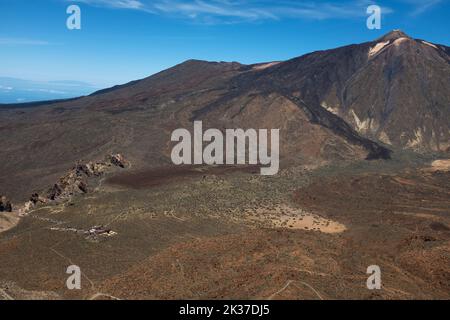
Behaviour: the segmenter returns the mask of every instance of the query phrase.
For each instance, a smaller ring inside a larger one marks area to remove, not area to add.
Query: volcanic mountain
[[[144,79],[97,92],[89,96],[69,100],[19,105],[4,105],[0,107],[0,130],[2,138],[2,154],[0,184],[1,192],[14,200],[24,199],[34,191],[49,185],[80,159],[90,160],[114,153],[124,154],[135,168],[154,167],[170,164],[170,134],[176,128],[192,128],[192,120],[203,120],[204,127],[227,128],[280,129],[281,165],[285,167],[292,163],[321,164],[336,160],[355,159],[389,159],[392,151],[408,148],[418,151],[450,151],[450,47],[412,38],[400,31],[394,31],[377,40],[330,50],[314,52],[288,61],[246,65],[235,62],[211,62],[191,60]]]
[[[0,299],[258,299],[448,299],[450,295],[450,199],[449,129],[450,125],[450,48],[410,37],[400,31],[394,31],[375,41],[312,53],[287,61],[244,65],[239,63],[188,61],[147,78],[71,100],[0,106],[1,162],[0,167]],[[174,166],[171,160],[173,130],[180,128],[193,129],[195,119],[203,121],[203,129],[280,129],[280,171],[274,176],[263,176],[255,166]],[[81,290],[69,290],[66,285],[68,265],[80,266],[83,275]],[[367,290],[367,266],[379,266],[382,271],[382,290]]]

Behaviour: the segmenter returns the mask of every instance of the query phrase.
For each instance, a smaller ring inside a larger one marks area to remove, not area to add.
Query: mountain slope
[[[170,135],[173,130],[181,127],[191,129],[193,119],[203,120],[205,128],[280,128],[282,168],[295,163],[320,165],[337,160],[390,158],[389,143],[394,148],[413,148],[426,151],[445,150],[449,145],[450,110],[449,51],[447,47],[412,39],[397,30],[376,41],[313,53],[287,61],[250,65],[232,63],[191,60],[147,78],[98,92],[86,97],[41,105],[4,106],[0,108],[0,131],[2,135],[1,192],[14,200],[26,198],[31,192],[51,185],[64,172],[80,159],[89,161],[116,153],[124,154],[136,169],[170,164]]]
[[[251,83],[253,87],[268,90],[276,85],[293,94],[298,96],[309,105],[319,105],[342,118],[363,136],[402,148],[410,148],[422,151],[444,151],[449,148],[450,106],[450,58],[447,47],[420,40],[415,40],[400,31],[393,31],[377,41],[309,54],[274,66],[264,70],[250,81],[245,74],[238,83]]]

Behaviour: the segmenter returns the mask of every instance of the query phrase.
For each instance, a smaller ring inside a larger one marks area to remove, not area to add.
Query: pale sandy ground
[[[322,218],[316,215],[310,214],[305,214],[305,215],[298,217],[283,216],[277,221],[274,223],[278,226],[284,225],[292,229],[296,229],[317,231],[331,234],[344,232],[347,229],[344,225],[334,221]]]
[[[53,292],[37,291],[29,291],[17,286],[14,282],[0,281],[0,301],[3,300],[58,300],[62,298],[58,294]]]
[[[52,213],[58,213],[63,211],[64,206],[57,206],[53,207],[51,206],[43,207],[39,207],[36,209],[32,210],[31,202],[29,202],[18,208],[19,207],[14,207],[15,210],[12,212],[0,212],[0,233],[4,232],[11,229],[17,225],[22,217],[26,216],[35,211],[38,211],[44,209],[50,209]]]
[[[19,215],[17,213],[13,212],[9,213],[3,212],[1,213],[0,214],[0,233],[1,233],[10,229],[17,225],[20,219]]]
[[[278,228],[283,228],[314,231],[332,234],[346,232],[346,226],[338,222],[318,216],[319,215],[308,212],[301,209],[297,209],[283,204],[284,205],[278,205],[271,207],[263,207],[253,210],[247,210],[246,213],[258,220],[263,221],[270,222],[273,227]]]
[[[445,159],[447,160],[438,160],[434,161],[431,165],[431,168],[428,168],[429,171],[450,171],[450,159]]]

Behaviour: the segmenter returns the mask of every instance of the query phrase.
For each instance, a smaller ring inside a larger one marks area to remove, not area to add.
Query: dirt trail
[[[17,225],[20,220],[20,218],[17,213],[13,212],[9,213],[0,213],[0,233],[4,232],[11,229]]]
[[[300,288],[295,283],[297,282],[307,287],[314,292],[317,297],[321,300],[325,300],[324,299],[317,290],[307,283],[302,281],[289,280],[282,288],[270,296],[267,300],[272,300],[277,296],[287,289],[288,287],[293,286],[297,288],[303,290]]]
[[[122,299],[115,297],[111,295],[98,292],[99,293],[96,293],[87,299],[88,300],[96,300],[97,298],[104,297],[109,298],[113,300],[122,300]]]
[[[5,298],[3,299],[10,300],[16,300],[13,297],[8,294],[5,290],[1,289],[0,290],[0,296],[2,296]],[[4,300],[2,299],[0,299],[0,300]]]
[[[50,206],[45,207],[39,207],[26,213],[25,215],[21,215],[20,211],[14,211],[10,213],[0,213],[0,234],[17,226],[23,217],[28,216],[32,218],[44,221],[55,223],[55,225],[65,223],[60,221],[55,221],[51,219],[45,219],[31,214],[44,209],[50,209],[52,214],[61,212],[64,210],[64,206],[58,206],[54,207]]]

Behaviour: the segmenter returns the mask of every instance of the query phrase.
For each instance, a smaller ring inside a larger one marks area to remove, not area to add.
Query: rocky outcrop
[[[46,203],[47,201],[46,199],[38,195],[40,194],[37,193],[33,193],[35,194],[31,194],[33,195],[31,196],[29,201],[34,205],[38,204],[39,203]]]
[[[0,212],[12,212],[12,205],[10,201],[4,196],[0,196]]]
[[[106,158],[110,161],[111,165],[112,164],[119,167],[124,168],[128,165],[128,164],[121,154],[114,154],[116,155],[111,155]]]
[[[101,176],[115,168],[124,168],[128,167],[128,163],[121,154],[113,154],[105,157],[105,160],[85,163],[80,161],[67,173],[63,176],[49,189],[44,193],[44,197],[37,193],[33,194],[30,199],[21,210],[21,214],[25,214],[35,206],[41,204],[52,202],[62,202],[70,200],[74,196],[78,194],[85,194],[90,192],[89,183],[93,181],[97,177]]]
[[[124,168],[128,165],[122,154],[113,154],[105,157],[103,161],[92,162],[84,163],[80,162],[75,165],[74,168],[61,178],[53,187],[48,190],[46,198],[51,201],[68,200],[74,195],[80,193],[87,193],[90,191],[89,184],[89,180],[94,177],[98,177],[103,175],[114,167]]]
[[[68,173],[64,176],[48,190],[47,195],[47,199],[51,201],[61,200],[65,200],[78,193],[87,193],[87,177],[79,172],[74,168]]]

